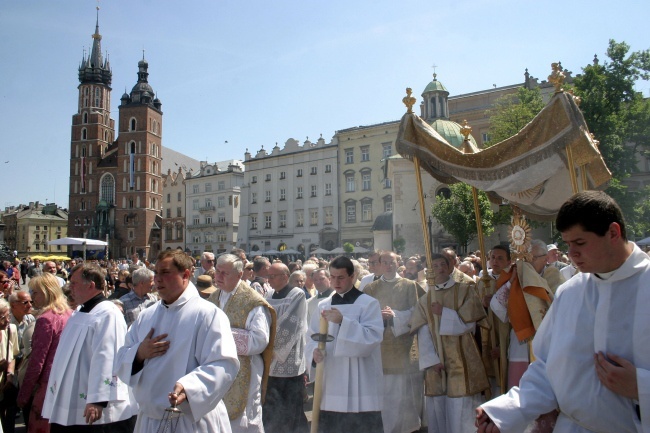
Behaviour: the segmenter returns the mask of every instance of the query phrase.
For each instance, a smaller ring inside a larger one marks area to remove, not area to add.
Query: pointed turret
[[[143,53],[143,57],[138,63],[138,81],[132,89],[127,104],[143,104],[151,106],[159,111],[161,110],[162,103],[156,96],[154,90],[148,82],[148,63],[145,58]],[[122,104],[125,105],[124,101],[125,94],[122,98]]]
[[[85,51],[79,71],[79,79],[82,84],[87,83],[100,83],[110,87],[112,75],[108,61],[103,61],[103,58],[101,50],[101,41],[102,37],[99,32],[98,15],[99,7],[97,7],[97,15],[95,33],[92,35],[93,41],[92,49],[88,57],[85,56]]]

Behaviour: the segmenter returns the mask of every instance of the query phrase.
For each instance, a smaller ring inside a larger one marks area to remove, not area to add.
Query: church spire
[[[110,86],[112,78],[112,75],[108,61],[104,62],[103,59],[101,47],[101,41],[102,37],[99,31],[99,7],[97,7],[97,12],[95,32],[92,36],[93,42],[91,52],[87,58],[84,56],[82,63],[79,69],[79,79],[81,83],[101,83]]]

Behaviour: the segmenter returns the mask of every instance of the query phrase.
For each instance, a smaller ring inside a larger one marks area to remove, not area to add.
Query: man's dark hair
[[[450,266],[450,262],[448,257],[446,255],[438,253],[432,253],[431,258],[431,263],[433,263],[433,261],[441,259],[445,260],[445,261],[449,267]]]
[[[87,262],[83,262],[75,266],[74,266],[70,272],[70,277],[78,271],[80,271],[82,279],[87,282],[95,282],[95,288],[100,291],[104,289],[106,274],[104,270],[99,266],[95,264]]]
[[[622,238],[627,241],[625,224],[621,209],[614,199],[602,191],[585,191],[574,195],[565,202],[560,209],[557,218],[556,223],[557,231],[562,232],[566,231],[579,224],[585,231],[592,232],[599,236],[604,236],[612,223],[616,222],[620,227]]]
[[[270,266],[270,262],[267,257],[258,256],[253,259],[253,271],[256,275],[261,269],[268,265]]]
[[[492,250],[501,250],[505,252],[506,254],[507,260],[510,261],[511,259],[511,255],[509,247],[507,247],[503,245],[497,245],[493,247]]]
[[[330,262],[329,268],[341,269],[345,269],[348,276],[354,275],[354,265],[352,261],[348,257],[342,256],[338,256]]]

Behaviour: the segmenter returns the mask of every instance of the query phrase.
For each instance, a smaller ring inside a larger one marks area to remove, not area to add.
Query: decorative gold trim
[[[411,114],[413,113],[412,108],[416,101],[416,98],[411,96],[412,94],[412,90],[409,86],[409,88],[406,88],[406,90],[407,96],[402,99],[402,101],[405,105],[407,108],[407,113]]]

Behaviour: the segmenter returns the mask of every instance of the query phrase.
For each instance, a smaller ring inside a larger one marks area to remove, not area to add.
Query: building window
[[[218,181],[218,190],[225,190],[225,181]]]
[[[356,221],[356,203],[354,202],[350,202],[346,204],[346,222],[351,223],[357,222]]]
[[[282,201],[286,200],[286,189],[281,187],[279,195],[279,200]]]
[[[364,172],[366,173],[362,173],[362,188],[365,192],[371,189],[371,177],[370,172]]]
[[[205,224],[212,224],[212,217],[213,216],[209,215],[205,217]]]
[[[211,185],[212,187],[211,183],[205,183],[205,192],[211,192],[212,190]]]
[[[221,212],[223,213],[218,213],[218,218],[217,222],[220,223],[224,223],[226,222],[226,218],[225,213]]]
[[[355,183],[354,174],[349,174],[347,175],[346,176],[346,192],[354,192],[355,190]]]
[[[209,209],[213,207],[212,206],[211,198],[206,198],[205,201],[205,208]]]
[[[201,242],[200,238],[200,234],[194,234],[193,237],[193,242],[195,243],[199,243]]]
[[[171,194],[168,193],[166,197],[166,202],[169,203],[170,203],[171,199]]]
[[[110,205],[114,204],[115,188],[115,181],[112,175],[107,173],[102,177],[100,186],[101,192],[101,200],[103,200]]]
[[[134,240],[135,238],[135,233],[134,229],[128,229],[128,239],[130,240]]]
[[[303,197],[303,187],[297,187],[297,199],[302,199]]]
[[[392,186],[392,182],[389,178],[385,178],[384,181],[384,188],[391,188]]]
[[[265,191],[265,202],[270,202],[271,200],[271,191],[269,190],[267,191]]]
[[[226,242],[227,238],[226,233],[222,232],[217,232],[217,242],[222,242],[220,243]]]
[[[333,224],[333,208],[331,207],[326,207],[324,208],[325,220],[325,225],[329,225]]]
[[[269,173],[267,173],[265,177],[265,181],[268,182],[272,181],[271,180],[271,174]]]
[[[251,181],[251,183],[257,183],[257,176],[252,176]]]
[[[87,132],[86,128],[83,128],[81,132],[82,132],[81,134],[81,138],[82,140],[86,140],[87,138]]]
[[[325,186],[325,195],[328,196],[332,195],[332,184],[330,183],[326,183]]]
[[[166,210],[166,218],[171,218],[171,210],[172,209],[168,208]]]
[[[251,216],[251,229],[257,229],[257,216]]]
[[[370,161],[370,153],[369,146],[362,146],[361,149],[361,161],[364,162]]]
[[[199,225],[200,223],[200,217],[198,215],[194,215],[193,218],[193,224],[195,225]]]
[[[193,193],[195,194],[199,193],[199,186],[200,185],[196,184],[194,185],[193,186]]]
[[[194,199],[193,202],[193,210],[198,210],[199,208],[199,199]]]
[[[316,209],[310,209],[310,224],[311,226],[315,226],[318,225],[318,210]]]
[[[390,157],[392,154],[392,146],[389,142],[389,144],[383,144],[383,157],[384,159]]]
[[[286,178],[286,172],[282,171],[281,173],[280,171],[280,178],[281,180]]]
[[[295,176],[300,177],[304,176],[303,175],[303,170],[301,169],[297,169],[297,175]]]
[[[317,173],[317,167],[313,166],[315,167],[311,167],[311,169],[310,174],[312,175],[316,175]]]
[[[331,173],[332,169],[332,165],[331,164],[327,164],[325,167],[325,173]]]
[[[317,185],[312,185],[311,188],[311,197],[317,197]]]
[[[489,134],[487,133],[482,133],[482,140],[483,144],[487,143],[489,140]]]
[[[135,131],[136,129],[137,123],[135,118],[131,118],[130,121],[130,131]]]
[[[303,227],[304,223],[304,212],[301,208],[301,210],[296,210],[295,216],[296,218],[296,226],[299,227]]]
[[[256,192],[252,192],[251,195],[251,203],[253,204],[257,203],[257,194]]]
[[[345,152],[345,163],[348,164],[353,164],[354,162],[354,156],[353,149],[346,149]]]
[[[173,229],[171,226],[167,226],[166,228],[165,226],[165,238],[168,242],[169,241],[173,239]]]
[[[286,228],[286,212],[281,212],[278,214],[279,218],[279,227],[282,228]]]
[[[393,210],[392,201],[392,196],[388,195],[383,198],[384,208],[384,212],[392,211]]]
[[[362,221],[372,221],[372,202],[362,202]]]
[[[182,208],[180,207],[176,207],[177,211],[176,216],[178,217],[182,217]]]
[[[219,198],[218,196],[218,201],[217,206],[220,208],[224,208],[225,206],[225,198],[224,196],[220,196]]]
[[[272,216],[269,214],[265,214],[265,229],[271,229],[272,227]]]
[[[177,194],[177,201],[181,201],[182,199],[182,194],[183,193],[179,192]]]

